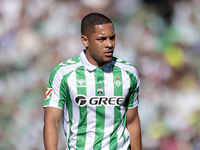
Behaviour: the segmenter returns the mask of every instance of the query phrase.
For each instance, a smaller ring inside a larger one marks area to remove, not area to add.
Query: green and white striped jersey
[[[138,94],[139,90],[139,83],[140,83],[137,71],[134,67],[125,61],[113,57],[113,61],[101,67],[95,66],[89,63],[85,56],[85,51],[82,51],[78,57],[73,58],[58,65],[52,71],[46,93],[44,103],[44,107],[54,107],[63,109],[63,124],[66,137],[66,150],[70,149],[83,150],[102,149],[104,150],[129,149],[130,137],[126,125],[126,109],[134,108],[138,106],[139,102]]]

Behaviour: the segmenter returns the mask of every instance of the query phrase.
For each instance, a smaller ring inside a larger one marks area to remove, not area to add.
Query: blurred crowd
[[[99,1],[97,0],[0,0],[0,150],[20,150],[24,149],[33,150],[43,150],[43,101],[50,74],[55,65],[70,58],[78,55],[84,48],[80,39],[80,27],[81,19],[87,14],[91,12],[99,12],[108,16],[114,23],[116,31],[116,41],[115,56],[128,61],[136,67],[139,73],[141,81],[140,88],[140,99],[139,112],[141,120],[142,130],[143,150],[199,150],[200,148],[200,80],[200,0],[194,0],[103,0]],[[59,149],[64,149],[65,145],[65,139],[62,129],[60,136]]]

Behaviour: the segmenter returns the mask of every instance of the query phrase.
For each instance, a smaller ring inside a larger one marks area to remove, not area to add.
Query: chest
[[[107,72],[103,72],[95,71],[91,72],[82,70],[79,71],[73,72],[67,80],[67,84],[70,97],[70,99],[76,103],[81,103],[78,101],[82,100],[92,104],[101,105],[117,105],[121,103],[123,103],[124,99],[126,96],[130,87],[130,79],[126,73],[121,71]]]

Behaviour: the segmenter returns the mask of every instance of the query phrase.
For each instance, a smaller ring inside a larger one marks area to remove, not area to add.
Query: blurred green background
[[[116,43],[115,56],[128,61],[136,67],[139,73],[141,81],[140,88],[140,99],[139,112],[141,120],[142,130],[143,150],[200,150],[200,144],[200,53],[200,0],[104,0],[0,0],[0,150],[43,150],[43,101],[50,74],[55,65],[70,58],[78,55],[84,48],[80,39],[80,23],[82,18],[87,14],[91,12],[99,12],[104,14],[111,18],[114,23],[116,31]],[[65,137],[61,127],[60,132],[59,149],[64,149],[65,145]]]

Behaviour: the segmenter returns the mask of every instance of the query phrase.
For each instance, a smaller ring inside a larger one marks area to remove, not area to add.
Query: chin
[[[108,59],[104,60],[105,63],[110,63],[112,61],[112,57],[111,57]]]

